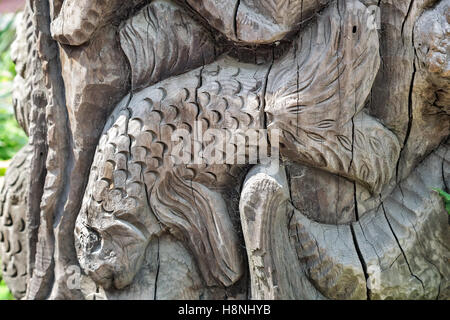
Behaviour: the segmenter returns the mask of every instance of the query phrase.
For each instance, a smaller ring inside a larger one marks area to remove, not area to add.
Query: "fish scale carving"
[[[191,135],[195,132],[194,124],[197,120],[203,125],[202,134],[209,128],[236,130],[239,126],[251,128],[260,128],[260,111],[264,84],[267,68],[256,68],[254,74],[242,73],[239,68],[250,68],[227,58],[218,62],[185,75],[179,76],[179,82],[186,84],[181,90],[171,81],[165,81],[126,98],[116,110],[107,124],[105,134],[100,141],[88,188],[93,187],[92,197],[82,210],[82,217],[90,220],[93,212],[111,212],[120,219],[121,212],[127,212],[127,217],[135,215],[139,225],[148,226],[147,213],[135,213],[137,208],[144,207],[149,210],[147,198],[157,219],[167,228],[181,230],[185,227],[190,231],[178,236],[184,238],[194,236],[198,241],[188,241],[188,243],[202,243],[201,247],[191,247],[194,253],[198,253],[198,262],[208,256],[222,262],[221,270],[231,269],[231,274],[222,275],[220,269],[211,267],[212,260],[200,266],[208,283],[214,284],[213,276],[217,278],[224,284],[229,285],[237,280],[242,272],[240,260],[232,261],[240,256],[234,252],[230,252],[230,257],[220,257],[219,251],[212,254],[213,249],[221,247],[220,243],[210,244],[205,235],[209,232],[201,219],[220,219],[214,222],[223,234],[230,233],[230,238],[225,244],[237,251],[237,239],[235,234],[229,232],[232,228],[223,202],[221,215],[216,216],[209,204],[218,200],[218,193],[195,187],[201,183],[206,186],[219,188],[235,181],[240,171],[234,167],[215,164],[209,165],[175,165],[170,158],[172,151],[171,137],[176,128],[185,128]],[[186,203],[170,196],[177,192],[185,202],[192,201],[191,205],[202,207],[184,218],[198,228],[191,229],[174,213],[162,208],[167,206],[172,209],[184,207],[187,212],[192,211]],[[192,147],[198,142],[193,140],[189,142]],[[194,198],[190,199],[192,193],[198,193]],[[148,242],[146,237],[143,246]],[[228,67],[233,63],[236,67]]]
[[[28,196],[30,179],[29,172],[32,154],[32,147],[28,144],[12,159],[6,174],[4,185],[0,189],[0,256],[2,277],[8,285],[12,288],[14,296],[21,299],[25,294],[27,287],[27,277],[28,273],[26,259],[27,261],[28,247],[26,239],[27,228],[26,207]]]

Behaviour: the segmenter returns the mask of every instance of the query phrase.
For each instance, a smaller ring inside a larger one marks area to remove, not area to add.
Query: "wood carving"
[[[182,0],[120,1],[28,0],[14,50],[17,71],[14,98],[17,119],[30,138],[28,146],[16,156],[0,195],[0,253],[5,280],[19,299],[448,299],[450,294],[447,244],[450,236],[444,205],[432,188],[448,189],[450,174],[448,147],[450,87],[449,6],[448,0],[392,1]]]
[[[1,207],[0,216],[0,241],[2,249],[0,258],[2,262],[1,268],[2,276],[11,287],[13,295],[18,298],[22,298],[26,294],[28,269],[27,268],[27,257],[28,253],[26,208],[30,178],[29,173],[32,151],[31,146],[26,146],[12,160],[7,174],[5,177],[5,182],[0,191],[0,203]]]

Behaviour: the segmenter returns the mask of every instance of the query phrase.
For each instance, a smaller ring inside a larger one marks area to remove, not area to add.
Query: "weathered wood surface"
[[[25,217],[30,179],[30,174],[29,169],[32,152],[31,146],[27,146],[16,154],[9,164],[7,173],[0,183],[0,224],[2,227],[0,231],[0,241],[2,248],[0,255],[2,277],[8,283],[11,288],[13,295],[18,298],[23,298],[26,292],[28,275],[27,264],[27,255],[28,251],[27,238],[26,217]]]
[[[324,1],[250,0],[192,0],[118,1],[28,0],[14,50],[17,72],[14,95],[16,117],[30,138],[28,146],[17,156],[8,175],[23,178],[7,180],[0,197],[0,251],[6,281],[18,298],[38,299],[449,299],[449,222],[442,201],[432,188],[447,190],[450,182],[449,148],[450,112],[450,0],[345,0]]]

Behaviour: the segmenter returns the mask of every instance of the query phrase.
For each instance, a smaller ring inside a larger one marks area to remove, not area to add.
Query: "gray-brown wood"
[[[27,210],[26,205],[28,201],[28,194],[30,175],[30,166],[32,151],[31,146],[26,146],[11,160],[8,171],[0,188],[0,241],[2,248],[0,257],[2,277],[7,284],[11,289],[14,296],[21,299],[26,293],[28,273],[27,266],[28,245],[27,240],[27,227],[26,214]]]
[[[449,299],[449,223],[442,199],[431,188],[450,189],[449,127],[450,85],[449,0],[331,0],[327,1],[249,0],[190,0],[118,1],[28,0],[14,50],[17,73],[13,98],[17,120],[29,136],[29,144],[13,161],[0,197],[0,252],[6,281],[17,298],[34,299]]]

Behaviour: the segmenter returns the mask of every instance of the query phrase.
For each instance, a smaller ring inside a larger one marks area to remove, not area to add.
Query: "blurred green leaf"
[[[10,55],[10,48],[15,36],[15,20],[18,15],[0,15],[0,160],[8,160],[27,143],[27,138],[25,134],[18,124],[13,114],[12,101],[12,95],[13,81],[16,74],[15,67]]]
[[[1,273],[0,272],[0,300],[14,300],[14,298],[13,296],[6,285],[2,277]]]
[[[446,210],[450,216],[450,194],[438,188],[433,188],[433,190],[437,192],[443,198]]]
[[[14,298],[12,294],[10,292],[8,288],[4,282],[3,279],[0,283],[0,300],[14,300]]]
[[[18,150],[19,151],[27,142],[27,138],[24,132],[19,126],[16,121],[13,114],[2,108],[0,108],[0,160],[7,160],[12,158]]]

